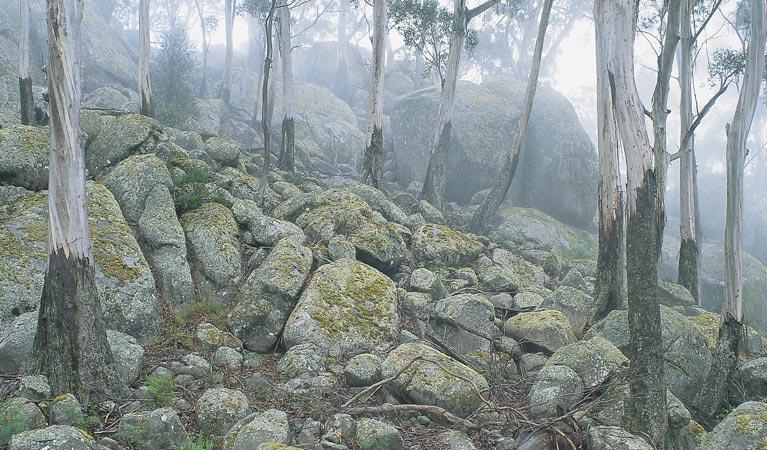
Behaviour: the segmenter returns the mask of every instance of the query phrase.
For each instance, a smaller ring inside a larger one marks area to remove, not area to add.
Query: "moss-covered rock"
[[[282,239],[271,251],[264,262],[255,270],[250,275],[240,291],[238,301],[228,320],[230,328],[249,351],[267,352],[273,349],[286,322],[296,302],[300,290],[309,274],[313,260],[311,250],[290,239]]]
[[[215,137],[212,137],[205,142],[204,150],[214,160],[221,164],[234,167],[238,164],[239,159],[242,149],[239,144],[223,139]]]
[[[113,114],[129,113],[136,114],[140,113],[141,98],[138,93],[134,90],[126,88],[117,88],[113,86],[102,86],[84,95],[82,102],[82,108],[98,110],[104,111]]]
[[[383,345],[395,337],[399,326],[399,320],[394,283],[384,275],[373,268],[357,261],[345,259],[321,267],[316,271],[288,320],[283,335],[283,341],[287,348],[303,343],[311,342],[326,350],[331,355],[337,356],[355,350]]]
[[[289,431],[288,418],[286,413],[275,409],[271,409],[259,414],[255,414],[246,418],[240,426],[235,425],[230,435],[236,436],[230,450],[249,450],[258,448],[262,445],[270,443],[278,448],[286,448],[286,445],[289,441]]]
[[[539,89],[536,94],[535,103],[520,160],[519,169],[510,190],[509,197],[514,204],[530,207],[535,206],[564,221],[578,225],[591,224],[596,210],[597,187],[596,180],[597,165],[594,147],[581,125],[572,107],[566,99],[551,89]],[[485,79],[481,85],[465,82],[458,83],[447,167],[447,197],[454,201],[467,203],[474,193],[490,187],[500,171],[522,107],[525,88],[525,83],[501,78]],[[414,180],[420,181],[426,171],[437,114],[440,91],[438,87],[420,90],[398,99],[391,112],[394,143],[398,164],[398,180],[404,187]]]
[[[679,306],[690,306],[695,304],[695,301],[689,291],[684,287],[666,280],[658,280],[658,301],[662,304],[670,307]]]
[[[594,426],[589,429],[587,437],[589,448],[609,450],[653,450],[655,447],[649,444],[642,438],[632,434],[619,427],[613,426]]]
[[[19,373],[21,369],[24,369],[28,359],[32,356],[34,337],[36,332],[38,317],[38,313],[35,311],[22,314],[4,325],[0,320],[0,373],[9,374],[14,374]]]
[[[22,125],[10,124],[0,129],[0,182],[6,183],[32,190],[38,190],[47,188],[48,182],[48,164],[50,135],[48,129]]]
[[[423,358],[415,362],[387,387],[391,392],[401,399],[419,404],[439,406],[454,414],[464,417],[472,413],[482,405],[483,401],[474,387],[483,393],[488,387],[487,381],[477,372],[430,347],[419,343],[407,343],[400,346],[388,355],[382,366],[382,377],[387,378],[393,376],[418,357]]]
[[[704,381],[711,364],[711,354],[706,344],[706,339],[698,327],[687,318],[665,306],[661,306],[661,327],[665,368],[664,374],[666,384],[677,397],[686,402],[690,402]],[[606,339],[611,342],[625,354],[630,356],[628,320],[627,310],[617,310],[609,313],[607,317],[593,325],[585,335],[586,340],[598,336]]]
[[[567,366],[546,364],[538,373],[528,395],[528,402],[530,406],[530,413],[533,418],[539,419],[559,416],[561,411],[569,411],[581,398],[584,392],[584,384],[580,376],[573,370]]]
[[[711,450],[721,450],[738,449],[761,450],[767,448],[767,404],[763,402],[747,402],[740,405],[733,411],[709,433],[703,441],[700,448]]]
[[[116,118],[108,123],[104,124],[100,132],[93,142],[85,150],[85,164],[91,176],[99,176],[109,167],[115,165],[132,154],[151,152],[160,139],[162,132],[159,122],[149,117],[133,114],[127,114]]]
[[[623,367],[627,366],[628,360],[617,347],[605,339],[598,337],[586,340],[579,341],[559,349],[547,360],[546,365],[559,365],[568,367],[577,373],[583,382],[583,386],[587,389],[595,388],[599,386]]]
[[[303,230],[294,224],[290,222],[274,218],[264,214],[255,202],[251,200],[243,200],[237,199],[232,208],[233,213],[236,220],[239,224],[249,230],[254,241],[252,243],[256,245],[271,247],[277,244],[280,240],[287,239],[293,240],[297,243],[302,243],[305,239]]]
[[[186,234],[186,238],[192,264],[192,275],[199,292],[204,299],[210,300],[223,304],[229,304],[236,298],[236,294],[242,281],[241,258],[239,238],[239,228],[230,209],[218,203],[206,203],[196,209],[185,213],[180,217],[180,222]]]
[[[491,363],[492,342],[495,334],[494,320],[495,316],[493,304],[483,296],[475,294],[463,294],[450,296],[440,300],[434,305],[428,324],[427,332],[429,336],[448,348],[473,366],[487,368]]]
[[[358,423],[356,429],[356,443],[364,450],[400,450],[404,449],[404,442],[398,430],[393,426],[387,423],[374,419],[362,418]]]
[[[419,263],[428,267],[461,267],[474,260],[484,248],[483,244],[466,234],[438,224],[426,224],[413,233],[411,244],[411,250],[414,256]]]
[[[593,298],[581,290],[568,286],[560,286],[550,295],[546,299],[541,306],[545,308],[561,311],[567,317],[577,338],[582,337],[587,327],[593,320],[597,313],[597,306]]]
[[[504,326],[504,334],[515,339],[529,352],[541,351],[550,354],[563,347],[572,343],[576,340],[567,317],[559,311],[544,309],[521,313],[508,319]]]
[[[250,407],[247,397],[242,391],[223,388],[212,388],[206,390],[199,399],[195,407],[195,411],[199,425],[202,431],[209,435],[223,435],[239,420],[247,416],[250,411]]]
[[[38,450],[46,447],[51,450],[98,450],[100,447],[91,436],[84,431],[71,426],[59,425],[55,425],[31,431],[26,431],[15,435],[11,438],[9,450]]]
[[[120,420],[118,435],[133,448],[137,450],[146,450],[170,448],[184,448],[189,440],[189,436],[185,430],[177,412],[171,408],[161,408],[151,411],[140,411],[127,414]]]
[[[762,357],[743,363],[738,369],[738,375],[746,394],[750,398],[760,398],[767,397],[767,357]]]

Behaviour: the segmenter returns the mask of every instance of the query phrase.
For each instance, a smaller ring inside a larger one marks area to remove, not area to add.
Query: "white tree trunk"
[[[30,11],[29,0],[20,0],[20,25],[19,48],[19,71],[18,75],[19,83],[21,123],[27,125],[35,123],[35,109],[29,65],[30,39]]]
[[[291,39],[291,22],[290,11],[286,0],[280,1],[280,50],[282,74],[282,104],[283,108],[282,129],[282,146],[279,161],[279,165],[286,170],[290,172],[295,172],[295,124],[293,112],[293,85],[292,62],[291,50],[292,46]]]
[[[150,35],[151,24],[150,23],[150,0],[140,0],[140,15],[139,24],[140,32],[139,67],[139,90],[141,97],[141,114],[147,116],[153,116],[153,107],[151,99],[151,88],[149,75],[150,55],[151,46]]]
[[[374,22],[372,43],[373,53],[369,102],[369,111],[366,146],[364,152],[363,168],[361,181],[379,189],[383,189],[383,74],[385,43],[387,20],[387,13],[386,0],[374,0]]]
[[[226,43],[224,72],[222,86],[221,97],[225,104],[229,106],[231,99],[232,67],[233,51],[233,30],[235,15],[235,0],[225,0],[225,8],[224,12],[225,18],[225,35]]]

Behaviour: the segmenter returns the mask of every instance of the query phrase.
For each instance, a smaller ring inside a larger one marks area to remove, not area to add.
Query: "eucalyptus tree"
[[[86,206],[84,156],[79,137],[81,88],[80,67],[81,46],[80,33],[84,0],[47,0],[48,57],[48,83],[50,99],[50,126],[48,256],[34,345],[36,372],[47,376],[54,396],[72,392],[82,400],[120,394],[122,387],[117,376],[113,356],[107,341],[105,325],[95,282],[95,269]]]
[[[626,413],[629,430],[648,437],[655,448],[664,450],[668,420],[662,351],[660,308],[656,294],[658,253],[656,246],[658,230],[656,219],[656,176],[653,164],[653,152],[644,122],[644,111],[637,91],[634,72],[634,47],[637,16],[637,5],[634,0],[595,0],[594,15],[597,32],[597,48],[601,47],[599,54],[606,52],[606,74],[609,85],[610,99],[615,116],[617,135],[625,156],[627,185],[626,194],[626,253],[629,337],[630,341],[629,396],[626,402]],[[603,84],[597,92],[600,97],[606,94]],[[605,99],[599,98],[598,104],[605,104]]]
[[[513,180],[518,165],[519,159],[531,113],[539,76],[544,42],[552,7],[553,0],[545,0],[542,8],[534,52],[528,80],[522,114],[518,121],[514,138],[497,181],[493,186],[489,194],[483,201],[471,219],[469,227],[474,233],[482,233],[504,199]]]
[[[289,5],[286,0],[280,0],[279,9],[279,48],[281,57],[282,79],[282,100],[283,114],[281,131],[282,135],[280,156],[277,164],[282,168],[290,172],[295,172],[295,121],[293,113],[293,89],[291,29],[291,17]]]
[[[373,0],[374,16],[372,44],[373,61],[372,59],[367,137],[363,160],[363,166],[361,181],[380,190],[384,190],[383,181],[383,75],[385,41],[387,23],[386,0]]]
[[[218,17],[207,10],[207,7],[210,6],[209,0],[194,0],[194,5],[197,12],[201,35],[202,45],[201,51],[202,55],[201,79],[199,91],[199,97],[204,98],[208,97],[208,60],[210,44],[210,34],[215,30],[218,25]]]
[[[478,16],[499,2],[499,0],[489,0],[472,9],[466,8],[466,0],[454,0],[454,7],[449,44],[449,50],[440,100],[440,105],[435,132],[431,148],[429,161],[420,197],[428,201],[440,210],[444,209],[446,180],[446,169],[456,89],[462,55],[470,21]]]
[[[224,7],[225,31],[225,38],[226,42],[224,71],[222,83],[221,98],[227,106],[230,104],[231,98],[232,69],[233,49],[233,31],[236,7],[236,0],[225,0]]]
[[[695,406],[708,415],[713,416],[726,396],[729,385],[737,365],[743,318],[742,245],[742,212],[745,162],[747,153],[746,143],[757,106],[765,65],[765,39],[767,35],[767,11],[764,0],[751,0],[749,41],[746,62],[739,98],[732,120],[726,127],[727,142],[726,151],[727,170],[725,237],[724,247],[725,271],[724,301],[716,348],[711,366],[703,386],[694,399]]]
[[[29,0],[19,0],[20,12],[19,60],[18,73],[20,100],[20,107],[21,123],[25,125],[30,125],[35,123],[35,109],[30,70],[29,54],[30,52],[30,9]]]
[[[139,35],[140,33],[139,55],[138,86],[141,99],[141,103],[140,114],[147,116],[154,116],[154,111],[152,103],[151,85],[149,74],[149,66],[151,46],[150,35],[151,24],[150,19],[150,0],[140,0]]]
[[[269,102],[269,83],[273,52],[272,38],[274,19],[277,7],[277,0],[272,0],[265,21],[265,37],[266,45],[263,69],[263,80],[261,88],[261,97],[262,119],[261,123],[264,143],[263,164],[259,189],[259,201],[264,204],[270,168],[271,148],[269,126],[270,120],[270,116],[267,111]]]

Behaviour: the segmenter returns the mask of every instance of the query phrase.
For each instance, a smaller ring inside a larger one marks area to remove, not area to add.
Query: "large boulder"
[[[452,352],[460,356],[473,366],[488,367],[491,362],[492,343],[495,333],[494,320],[495,316],[493,304],[483,296],[476,294],[463,294],[448,297],[440,300],[434,305],[428,324],[427,332],[430,337],[446,347]]]
[[[587,327],[593,320],[597,313],[597,306],[593,298],[589,295],[578,289],[568,286],[560,286],[549,296],[546,299],[541,306],[545,308],[560,311],[567,317],[577,338],[582,337]]]
[[[384,275],[368,265],[352,260],[344,259],[321,267],[316,271],[288,320],[283,335],[283,343],[289,348],[302,343],[313,343],[333,356],[343,355],[356,350],[384,345],[395,337],[399,329],[399,316],[397,312],[397,299],[394,283]]]
[[[115,165],[129,156],[138,153],[148,153],[152,151],[160,140],[162,132],[161,125],[155,120],[145,116],[134,114],[127,114],[115,118],[103,124],[100,131],[94,141],[87,146],[85,152],[85,164],[91,176],[95,177],[101,175],[111,166]]]
[[[128,88],[120,88],[112,86],[104,86],[96,89],[84,96],[82,102],[82,107],[84,108],[102,111],[109,113],[126,113],[139,114],[140,110],[141,98],[137,92]]]
[[[118,204],[110,192],[102,185],[89,183],[86,192],[96,272],[96,282],[102,307],[107,323],[107,327],[133,336],[141,343],[146,343],[155,337],[158,332],[161,319],[160,306],[153,276],[136,240],[122,215]],[[0,322],[8,320],[25,312],[37,309],[42,292],[43,279],[47,258],[47,208],[48,196],[46,191],[23,197],[0,211],[0,290],[5,296],[0,304]]]
[[[388,385],[388,389],[397,397],[414,403],[438,406],[456,415],[466,417],[484,404],[480,394],[488,389],[487,381],[479,373],[432,348],[420,343],[407,343],[400,346],[388,355],[381,368],[383,378],[390,378],[401,371],[403,372]],[[409,368],[404,368],[409,364]]]
[[[313,259],[311,250],[289,239],[283,239],[275,246],[261,265],[251,273],[240,291],[239,299],[229,318],[229,325],[234,334],[240,339],[248,350],[260,352],[267,352],[273,349],[286,322],[296,302],[299,293],[310,271]]]
[[[505,323],[503,332],[508,336],[520,342],[528,352],[536,352],[540,351],[550,354],[561,348],[574,342],[576,339],[569,321],[565,315],[555,310],[541,309],[533,311],[520,313],[508,319]]]
[[[548,88],[540,88],[537,92],[517,173],[511,187],[509,198],[515,205],[538,208],[565,222],[577,225],[586,225],[592,222],[596,209],[597,187],[596,179],[597,163],[594,147],[578,119],[572,106],[563,96]],[[491,187],[499,173],[511,142],[524,99],[525,83],[501,78],[491,78],[479,85],[469,82],[459,82],[456,95],[447,172],[447,198],[466,204],[476,192]],[[439,88],[431,87],[398,99],[392,110],[392,131],[398,162],[398,181],[406,186],[413,181],[420,181],[426,171],[437,115],[440,93]]]
[[[709,450],[718,450],[741,449],[755,450],[767,448],[767,404],[763,402],[747,402],[740,405],[734,410],[708,434],[699,448]]]
[[[683,401],[690,403],[704,381],[710,367],[712,358],[706,343],[706,339],[698,326],[686,317],[665,306],[661,306],[661,325],[663,352],[665,367],[664,375],[666,384],[676,396]],[[585,335],[585,339],[596,337],[601,337],[611,342],[630,358],[630,345],[628,323],[628,314],[626,310],[617,310],[610,312],[606,318],[593,325]]]
[[[9,450],[37,450],[45,448],[51,450],[98,450],[102,447],[97,444],[93,438],[84,431],[71,426],[61,425],[55,425],[31,431],[26,431],[15,435],[11,438]]]
[[[443,225],[433,224],[427,224],[414,231],[411,242],[411,248],[413,255],[419,264],[429,267],[462,267],[475,259],[484,248],[483,244],[466,234]]]
[[[242,280],[241,257],[238,226],[230,209],[218,203],[206,203],[196,209],[185,213],[180,217],[180,222],[186,234],[187,243],[192,263],[192,275],[196,285],[203,298],[223,304],[230,304],[236,297],[236,293]]]
[[[48,164],[50,140],[50,134],[45,128],[11,124],[0,129],[0,182],[6,183],[32,190],[38,190],[47,188],[48,182]]]
[[[126,414],[120,422],[118,435],[137,450],[147,450],[171,448],[184,448],[189,440],[189,436],[185,430],[177,412],[171,408],[162,408],[151,411],[143,411]]]
[[[186,258],[187,250],[184,232],[177,218],[171,193],[173,184],[170,174],[164,164],[153,154],[132,156],[121,162],[102,180],[114,195],[128,223],[136,230],[141,241],[144,245],[145,254],[153,270],[162,296],[171,309],[178,312],[193,302],[195,297],[190,268]]]
[[[15,374],[25,367],[28,358],[32,355],[34,338],[36,332],[38,317],[38,313],[35,311],[22,314],[3,327],[0,320],[0,373],[7,374]]]

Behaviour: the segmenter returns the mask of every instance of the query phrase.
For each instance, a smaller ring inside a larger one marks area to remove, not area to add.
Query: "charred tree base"
[[[446,170],[451,132],[451,124],[449,121],[440,133],[437,144],[433,147],[421,193],[420,198],[427,201],[441,211],[444,211],[445,201],[446,175]]]
[[[694,406],[703,414],[712,417],[717,413],[727,394],[729,385],[736,368],[739,355],[738,351],[742,330],[742,323],[738,321],[728,314],[720,326],[716,349],[713,356],[712,365],[701,389],[694,398]]]
[[[383,130],[379,127],[374,127],[369,145],[365,146],[364,154],[363,169],[361,177],[361,182],[383,191],[384,190],[383,175]]]
[[[600,227],[599,236],[599,249],[596,280],[594,295],[596,306],[595,316],[589,322],[594,323],[603,318],[611,311],[623,308],[623,279],[621,254],[622,250],[622,230],[623,226],[622,217],[622,205],[618,205],[616,219],[609,222]]]
[[[698,249],[695,241],[691,239],[685,239],[681,241],[680,247],[678,267],[678,284],[688,289],[694,298],[698,303]]]
[[[629,396],[626,402],[626,415],[629,431],[648,437],[657,449],[664,450],[668,425],[662,349],[660,306],[656,295],[657,279],[656,224],[655,181],[653,171],[648,171],[637,190],[635,202],[628,215],[626,235],[627,251],[628,305],[628,321],[630,337]]]
[[[20,105],[21,123],[24,125],[36,125],[37,123],[35,111],[34,94],[33,96],[32,82],[31,78],[19,78]]]
[[[283,169],[289,172],[295,172],[295,120],[292,118],[283,118],[282,125],[282,144],[278,166]]]
[[[48,268],[45,276],[37,329],[34,343],[35,363],[35,372],[47,376],[54,395],[72,393],[82,400],[88,398],[95,399],[122,394],[123,387],[117,376],[113,356],[107,341],[105,326],[97,292],[94,267],[85,260],[65,256],[62,252],[49,254]]]

